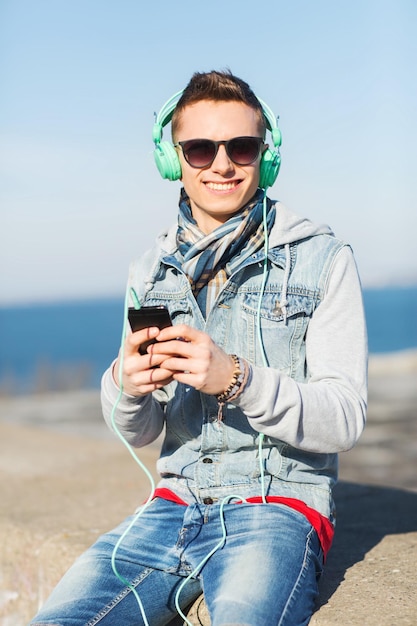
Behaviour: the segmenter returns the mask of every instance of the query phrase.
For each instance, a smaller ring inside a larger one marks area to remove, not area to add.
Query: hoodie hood
[[[276,215],[275,222],[271,231],[269,239],[269,244],[271,248],[288,244],[308,238],[313,236],[325,234],[333,236],[334,234],[330,227],[325,224],[317,224],[306,218],[301,217],[293,212],[280,202],[276,202]]]

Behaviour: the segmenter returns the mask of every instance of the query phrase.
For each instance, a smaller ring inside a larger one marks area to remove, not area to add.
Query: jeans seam
[[[296,590],[303,575],[307,561],[308,554],[310,550],[310,545],[312,534],[313,536],[315,532],[315,528],[311,528],[307,536],[307,540],[306,540],[303,560],[300,569],[299,573],[291,591],[289,595],[286,603],[283,609],[282,614],[277,626],[281,626],[288,613],[289,606],[294,596]]]
[[[100,622],[104,618],[130,593],[132,592],[131,587],[125,586],[113,599],[112,601],[102,608],[100,612],[96,614],[93,618],[86,623],[86,626],[94,626]],[[132,580],[131,586],[135,588],[153,571],[153,568],[149,568],[144,569],[139,576]]]

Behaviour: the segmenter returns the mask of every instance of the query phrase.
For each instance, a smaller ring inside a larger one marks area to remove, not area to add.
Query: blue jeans
[[[95,544],[80,557],[65,575],[31,625],[78,626],[162,626],[168,624],[177,613],[175,599],[183,612],[203,591],[213,626],[227,625],[252,626],[299,626],[309,624],[318,594],[317,582],[322,570],[323,556],[316,532],[302,514],[283,505],[269,504],[227,503],[223,509],[219,503],[184,506],[156,498],[138,518],[128,518],[120,526],[99,538]],[[130,523],[131,528],[118,546],[114,564],[123,581],[113,572],[111,560],[114,547]],[[143,606],[147,622],[142,616],[139,603]],[[192,578],[183,584],[189,574]]]

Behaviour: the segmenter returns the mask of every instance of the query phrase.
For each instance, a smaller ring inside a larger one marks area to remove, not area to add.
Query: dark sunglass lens
[[[216,151],[216,146],[211,140],[191,140],[183,143],[183,151],[185,158],[190,165],[194,167],[204,167],[211,163],[214,159]]]
[[[228,152],[230,157],[236,164],[243,165],[248,165],[254,162],[258,156],[261,142],[262,141],[255,137],[238,137],[229,141],[228,146]]]

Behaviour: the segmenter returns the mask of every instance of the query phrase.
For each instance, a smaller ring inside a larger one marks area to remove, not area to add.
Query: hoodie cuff
[[[120,409],[126,408],[128,410],[134,408],[136,409],[140,406],[142,406],[151,400],[150,395],[134,396],[120,391],[120,388],[116,382],[114,376],[114,368],[117,360],[116,358],[102,376],[101,386],[102,396],[109,404],[114,405],[118,400],[118,405]]]
[[[260,390],[255,388],[257,386],[253,384],[253,368],[251,364],[246,361],[248,369],[247,377],[246,382],[243,388],[237,397],[229,402],[232,404],[242,409],[243,412],[245,412],[245,406],[250,406],[255,401],[256,403],[256,398],[259,397]]]

